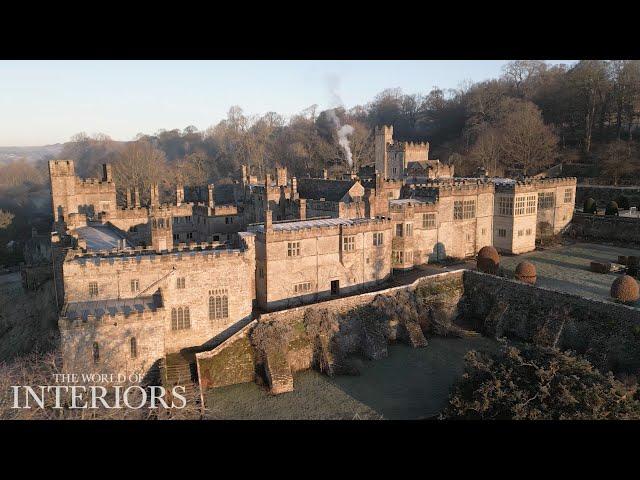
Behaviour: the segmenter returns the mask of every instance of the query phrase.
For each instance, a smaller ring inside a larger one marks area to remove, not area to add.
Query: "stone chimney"
[[[102,165],[103,171],[103,177],[102,181],[105,182],[111,182],[113,181],[112,176],[112,166],[109,164],[104,164]]]
[[[214,184],[208,184],[208,205],[211,209],[215,207],[215,190]]]
[[[292,187],[292,192],[291,190],[292,197],[296,196],[298,194],[297,187],[297,179],[296,177],[292,177],[291,181]]]
[[[184,187],[181,183],[176,186],[176,205],[179,206],[183,203],[184,203]]]
[[[241,179],[243,184],[245,184],[250,183],[249,179],[249,175],[248,166],[246,165],[241,165]]]
[[[126,208],[130,208],[132,207],[132,203],[131,190],[127,188],[125,191],[125,198],[126,196],[125,202],[125,206]]]
[[[134,189],[134,203],[135,208],[139,208],[141,207],[141,203],[139,189],[140,188],[136,187]]]
[[[299,214],[300,220],[306,220],[306,199],[299,199]]]
[[[322,178],[324,179],[328,179],[328,171],[326,168],[322,170]]]
[[[158,184],[154,182],[151,186],[150,195],[150,205],[153,207],[159,207],[160,205],[159,197]]]
[[[270,209],[266,209],[268,210],[265,210],[265,219],[264,226],[265,232],[269,232],[272,231],[272,212]]]
[[[287,186],[287,168],[285,167],[277,167],[276,170],[276,177],[277,186]]]

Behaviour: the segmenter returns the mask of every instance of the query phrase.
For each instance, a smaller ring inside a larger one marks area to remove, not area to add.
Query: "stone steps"
[[[403,333],[402,338],[413,348],[419,348],[427,346],[428,343],[418,323],[414,322],[405,322],[401,324]]]
[[[275,395],[293,391],[294,387],[292,372],[284,356],[279,354],[267,354],[265,360],[264,366],[267,379],[270,389],[270,393]]]

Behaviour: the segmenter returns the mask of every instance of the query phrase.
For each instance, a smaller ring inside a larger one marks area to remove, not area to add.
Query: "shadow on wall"
[[[441,242],[439,242],[435,244],[432,252],[429,256],[429,261],[432,262],[437,262],[446,259],[446,249],[445,245]]]

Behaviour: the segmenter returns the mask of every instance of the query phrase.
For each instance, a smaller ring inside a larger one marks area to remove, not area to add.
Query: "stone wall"
[[[636,244],[640,243],[640,218],[625,217],[617,216],[606,216],[586,214],[575,212],[569,233],[572,238],[576,238],[588,240],[621,241]]]
[[[629,198],[631,206],[640,207],[640,186],[626,186],[622,187],[610,186],[584,185],[578,185],[576,192],[576,206],[580,208],[584,205],[584,200],[590,197],[595,199],[599,208],[605,208],[607,203],[611,201],[615,201],[619,196],[623,195]]]
[[[426,327],[426,323],[443,326],[451,325],[457,314],[457,306],[462,296],[463,271],[456,271],[422,278],[409,285],[356,295],[280,311],[262,314],[259,318],[210,351],[196,354],[201,390],[205,394],[207,389],[238,383],[266,380],[268,384],[275,370],[279,376],[290,377],[292,372],[308,369],[313,366],[329,373],[349,368],[345,361],[346,356],[358,354],[371,359],[385,357],[387,341],[402,340],[415,347],[427,345],[421,330],[434,331]],[[288,334],[285,352],[276,359],[272,353],[268,355],[256,349],[251,340],[252,331],[260,324],[265,325],[279,324]],[[393,307],[401,309],[414,298],[419,298],[418,317],[411,327],[401,328],[406,322],[406,318],[401,318],[393,312]],[[332,330],[317,334],[310,325],[309,315],[332,324]],[[293,389],[292,378],[282,379],[279,385],[270,385],[273,394]],[[371,306],[379,304],[382,297],[392,308],[388,310]]]
[[[464,294],[460,306],[461,316],[483,334],[494,337],[506,337],[513,340],[531,342],[541,345],[573,350],[585,355],[593,364],[602,369],[617,372],[636,372],[640,367],[640,309],[606,301],[600,301],[532,286],[519,282],[474,271],[464,271]]]

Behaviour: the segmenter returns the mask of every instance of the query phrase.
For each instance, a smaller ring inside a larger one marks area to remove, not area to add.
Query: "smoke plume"
[[[327,78],[327,80],[333,108],[327,112],[335,126],[338,137],[338,142],[341,148],[343,149],[349,168],[352,168],[353,164],[349,138],[348,137],[353,134],[354,128],[349,124],[342,125],[338,117],[335,112],[336,108],[344,106],[342,100],[338,92],[339,88],[339,79],[336,75],[332,75]]]

